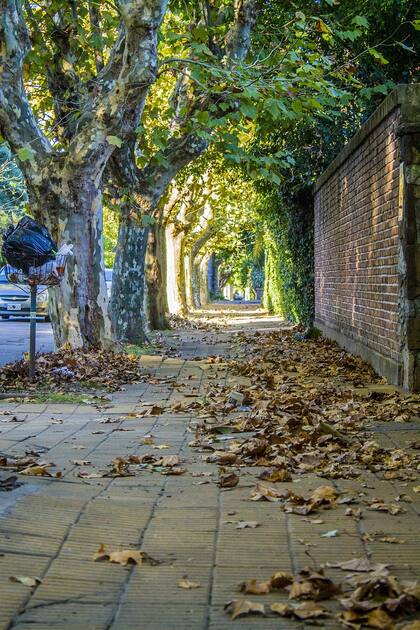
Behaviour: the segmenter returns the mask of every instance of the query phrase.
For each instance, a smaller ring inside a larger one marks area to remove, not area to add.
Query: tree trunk
[[[50,163],[47,181],[32,183],[30,194],[33,212],[51,231],[58,244],[73,244],[73,256],[68,256],[65,274],[60,285],[50,289],[50,310],[55,341],[57,348],[67,343],[74,347],[106,347],[112,345],[111,326],[107,313],[108,299],[105,279],[102,238],[102,198],[100,186],[83,172],[70,174],[61,164],[57,167],[57,172],[51,173],[52,167]]]
[[[161,222],[157,222],[150,228],[146,257],[146,283],[149,324],[152,329],[157,330],[163,330],[169,328],[169,323],[167,318],[168,310],[166,287],[166,240],[165,227]]]
[[[185,288],[187,309],[190,310],[194,308],[193,289],[193,260],[191,252],[187,251],[184,255],[184,266]]]
[[[209,301],[208,282],[208,263],[210,258],[210,254],[205,254],[202,258],[199,264],[200,281],[199,290],[200,302],[200,306],[202,307],[207,305]]]
[[[141,226],[129,217],[129,213],[124,210],[120,221],[116,254],[113,276],[110,315],[117,340],[138,344],[144,343],[146,322],[145,307],[145,261],[149,229]]]
[[[185,313],[186,309],[185,282],[183,258],[184,256],[184,236],[183,232],[176,232],[173,225],[171,224],[166,227],[166,283],[168,311],[173,314]]]

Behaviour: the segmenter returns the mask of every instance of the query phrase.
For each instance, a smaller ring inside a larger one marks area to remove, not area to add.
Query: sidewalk
[[[60,478],[19,475],[20,487],[0,494],[0,630],[77,630],[226,630],[230,628],[265,630],[308,627],[292,618],[247,615],[233,621],[223,607],[232,599],[244,599],[263,604],[268,611],[272,602],[290,603],[286,590],[260,595],[238,593],[238,584],[248,580],[267,581],[275,572],[297,572],[305,566],[364,558],[371,563],[386,563],[399,580],[412,580],[419,576],[418,527],[419,494],[414,491],[419,482],[411,474],[387,481],[373,470],[356,479],[324,479],[312,472],[293,476],[293,481],[267,485],[307,495],[320,485],[331,485],[341,495],[354,500],[307,517],[283,511],[278,502],[249,500],[263,467],[245,466],[235,469],[240,478],[237,487],[219,487],[219,462],[212,462],[210,446],[193,447],[197,425],[206,413],[191,404],[205,396],[209,385],[235,388],[250,381],[231,372],[221,358],[208,361],[207,356],[236,357],[242,353],[237,331],[282,327],[282,322],[250,312],[247,320],[240,313],[215,332],[199,330],[175,331],[166,336],[169,353],[183,356],[146,356],[141,360],[151,375],[146,382],[113,394],[110,402],[97,405],[0,403],[0,456],[22,457],[36,453],[44,460],[55,464],[47,471],[63,473]],[[415,439],[420,423],[377,423],[368,429],[380,446],[404,449]],[[142,566],[92,560],[101,544],[107,551],[136,550],[147,554]],[[398,514],[363,509],[363,520],[348,517],[346,509],[363,507],[367,495],[404,508]],[[34,587],[10,580],[12,575],[40,578]],[[316,621],[324,628],[341,628],[335,616]],[[347,574],[332,567],[326,573],[337,583]],[[216,448],[223,450],[231,435],[220,434]],[[386,385],[368,385],[367,391],[391,391]],[[135,469],[134,476],[94,476],[112,471],[122,475]],[[342,609],[328,600],[324,607],[334,613]],[[380,542],[380,538],[399,539],[401,543]],[[179,461],[165,459],[169,455],[179,456]],[[338,535],[321,536],[337,530]]]

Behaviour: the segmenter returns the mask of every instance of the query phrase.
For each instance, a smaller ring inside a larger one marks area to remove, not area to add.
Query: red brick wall
[[[400,116],[400,109],[396,108],[387,115],[318,189],[315,196],[315,302],[316,322],[339,332],[381,355],[399,363],[400,349],[400,332],[398,312],[399,290],[398,260],[399,256],[398,222],[399,164],[396,131]]]

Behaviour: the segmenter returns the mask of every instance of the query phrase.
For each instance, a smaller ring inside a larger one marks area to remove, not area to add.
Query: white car
[[[16,285],[8,281],[5,274],[4,269],[0,269],[0,315],[2,319],[8,319],[13,316],[17,317],[28,316],[30,313],[30,297],[28,293],[26,285]],[[44,317],[45,321],[49,321],[48,306],[48,291],[45,287],[40,285],[37,297],[37,315]]]

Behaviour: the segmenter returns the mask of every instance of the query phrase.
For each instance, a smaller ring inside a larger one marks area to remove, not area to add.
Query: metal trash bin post
[[[37,295],[50,287],[59,285],[64,274],[67,260],[67,255],[62,255],[58,254],[55,259],[44,264],[38,267],[30,267],[28,273],[15,268],[10,265],[5,265],[4,269],[7,280],[11,283],[15,285],[27,285],[28,289],[24,289],[20,286],[18,287],[23,291],[29,293],[30,297],[30,332],[29,355],[29,378],[31,382],[35,382],[35,370],[36,366],[35,362],[36,352],[36,319]],[[47,287],[39,293],[39,285]]]

